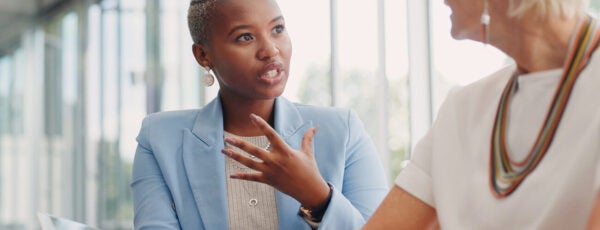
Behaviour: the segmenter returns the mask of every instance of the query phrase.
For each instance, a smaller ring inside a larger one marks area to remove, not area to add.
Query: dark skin
[[[214,20],[209,35],[209,41],[204,44],[193,44],[194,56],[200,65],[211,68],[215,74],[220,87],[219,94],[221,98],[224,117],[224,130],[239,136],[266,136],[271,144],[270,152],[239,139],[229,138],[224,140],[229,144],[237,147],[257,157],[261,161],[256,161],[231,150],[221,150],[224,154],[258,172],[254,173],[240,173],[229,175],[233,178],[259,182],[267,184],[299,201],[305,208],[314,208],[324,203],[329,196],[330,188],[319,173],[312,149],[313,137],[318,129],[312,128],[305,133],[300,151],[293,149],[285,143],[272,127],[275,98],[282,94],[286,84],[289,71],[289,64],[292,51],[290,39],[285,28],[285,22],[276,2],[272,0],[223,0],[216,3]]]

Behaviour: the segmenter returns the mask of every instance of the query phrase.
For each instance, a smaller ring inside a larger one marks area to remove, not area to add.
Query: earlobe
[[[197,63],[204,67],[209,67],[210,69],[210,62],[207,56],[207,54],[205,50],[205,47],[199,44],[193,44],[192,46],[192,50]]]

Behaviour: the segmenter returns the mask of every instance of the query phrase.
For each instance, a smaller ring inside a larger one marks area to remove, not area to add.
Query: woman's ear
[[[192,50],[195,58],[198,63],[199,64],[203,67],[209,67],[210,69],[211,65],[209,59],[206,52],[206,48],[203,45],[199,44],[193,44],[192,46]]]

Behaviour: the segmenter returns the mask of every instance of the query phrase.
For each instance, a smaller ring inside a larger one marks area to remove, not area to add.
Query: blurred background
[[[0,0],[0,229],[39,229],[35,213],[45,212],[105,229],[132,229],[133,208],[129,185],[137,135],[142,120],[147,114],[166,110],[199,108],[216,96],[218,85],[207,89],[199,82],[203,70],[194,61],[186,18],[189,0]],[[470,83],[511,62],[504,54],[488,46],[468,41],[454,41],[450,36],[450,11],[441,0],[342,0],[279,0],[294,47],[290,79],[284,96],[294,101],[316,105],[353,108],[359,115],[377,146],[391,185],[417,140],[426,132],[447,92],[451,87]],[[592,0],[593,12],[600,7],[600,0]]]

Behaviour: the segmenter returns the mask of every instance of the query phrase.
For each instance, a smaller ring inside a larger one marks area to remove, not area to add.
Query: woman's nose
[[[271,39],[266,39],[261,46],[261,47],[257,54],[259,60],[268,60],[278,55],[279,53],[279,48],[276,42]]]

